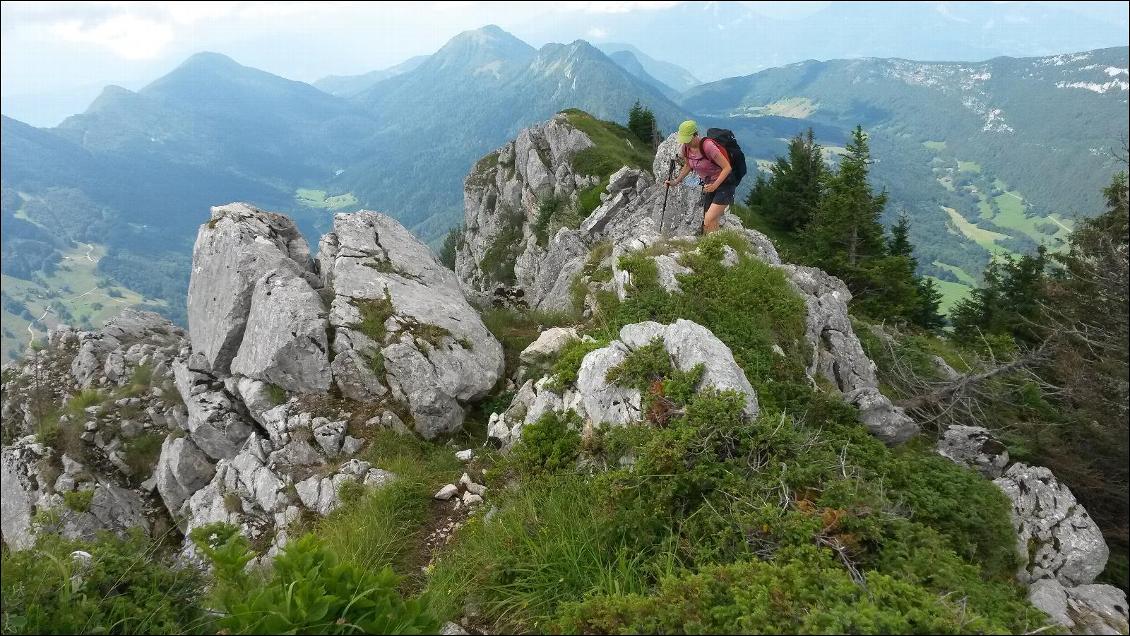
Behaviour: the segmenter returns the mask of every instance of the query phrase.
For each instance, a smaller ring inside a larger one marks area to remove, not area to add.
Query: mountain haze
[[[857,122],[874,134],[875,176],[891,193],[890,213],[905,209],[912,217],[925,271],[951,283],[972,284],[992,252],[1028,249],[1044,239],[1060,240],[1074,213],[1094,210],[1096,187],[1113,169],[1101,151],[1125,129],[1126,75],[1125,47],[1035,60],[1000,59],[974,64],[936,64],[889,60],[809,62],[675,91],[695,81],[687,72],[624,47],[607,55],[584,40],[535,48],[494,25],[459,34],[431,56],[409,60],[384,79],[372,74],[320,81],[321,89],[245,66],[219,53],[201,53],[136,92],[111,85],[83,112],[52,128],[36,128],[3,117],[4,319],[5,352],[20,346],[32,320],[94,322],[117,303],[146,304],[180,320],[194,230],[210,206],[241,199],[289,214],[308,237],[328,230],[333,212],[366,208],[388,212],[434,247],[463,214],[462,181],[470,166],[523,128],[570,107],[622,123],[636,100],[652,110],[665,134],[686,118],[734,130],[751,160],[764,165],[784,150],[787,139],[811,126],[832,160]]]

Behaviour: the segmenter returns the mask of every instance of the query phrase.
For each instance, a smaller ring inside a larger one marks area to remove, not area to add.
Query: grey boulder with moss
[[[319,280],[315,274],[309,248],[294,223],[288,217],[260,210],[242,202],[212,208],[211,220],[200,227],[193,253],[193,267],[188,296],[188,323],[193,352],[201,355],[211,373],[224,376],[235,373],[273,383],[293,392],[324,391],[329,385],[325,308],[316,290]]]
[[[1105,568],[1110,553],[1099,528],[1065,485],[1059,483],[1049,469],[1017,463],[994,482],[1012,501],[1011,517],[1017,536],[1017,553],[1023,562],[1017,573],[1017,579],[1026,584],[1045,578],[1054,578],[1066,587],[1092,583]]]
[[[335,381],[344,394],[373,399],[390,399],[403,403],[413,418],[415,430],[428,439],[460,428],[463,418],[462,404],[486,395],[501,376],[504,364],[502,348],[464,297],[456,276],[436,261],[431,251],[391,217],[373,211],[335,215],[333,232],[322,237],[319,254],[320,271],[326,288],[333,294],[328,320],[333,335]]]
[[[680,319],[669,325],[649,321],[624,326],[619,333],[619,339],[586,354],[581,360],[574,385],[562,387],[554,376],[526,381],[519,390],[511,404],[504,412],[492,414],[488,426],[488,437],[496,447],[508,448],[520,439],[522,428],[550,412],[573,411],[592,429],[608,426],[625,426],[641,420],[643,397],[637,388],[620,385],[607,379],[609,372],[627,361],[635,352],[656,342],[663,347],[673,368],[687,373],[702,365],[702,375],[696,387],[697,392],[709,389],[736,392],[744,397],[743,414],[754,419],[759,411],[756,393],[727,346],[706,328],[691,321]]]

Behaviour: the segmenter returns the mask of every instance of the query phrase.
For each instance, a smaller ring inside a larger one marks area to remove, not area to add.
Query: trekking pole
[[[669,183],[666,188],[661,214],[661,226],[660,230],[661,236],[664,236],[665,214],[665,209],[670,188]],[[669,169],[666,181],[670,181],[677,161],[673,158],[669,161]]]

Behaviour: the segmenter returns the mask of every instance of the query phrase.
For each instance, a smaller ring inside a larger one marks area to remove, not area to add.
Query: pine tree
[[[871,160],[867,137],[861,127],[856,126],[836,174],[829,179],[828,191],[808,229],[809,241],[819,261],[835,269],[856,267],[866,258],[886,256],[886,251],[883,229],[879,219],[887,200],[886,191],[875,195],[867,179]]]
[[[910,241],[909,236],[910,221],[905,212],[901,212],[895,226],[892,227],[892,234],[889,244],[889,253],[893,256],[900,256],[905,257],[914,261],[913,254],[913,247]]]
[[[942,295],[933,280],[928,277],[920,277],[918,281],[918,305],[911,317],[913,323],[923,328],[931,331],[940,329],[945,326],[946,321],[940,310]]]
[[[787,157],[779,157],[771,167],[769,179],[759,177],[746,201],[747,205],[757,214],[782,230],[795,231],[805,226],[813,217],[822,199],[826,171],[821,148],[814,140],[814,134],[811,128],[804,135],[798,134],[789,143]]]
[[[629,112],[627,128],[633,132],[640,140],[650,145],[653,149],[658,147],[658,143],[661,141],[654,113],[648,108],[640,104],[638,99],[632,107]]]

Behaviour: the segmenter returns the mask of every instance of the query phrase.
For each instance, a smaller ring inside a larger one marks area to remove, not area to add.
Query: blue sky
[[[313,2],[3,2],[0,83],[4,114],[38,125],[53,125],[64,116],[80,110],[108,83],[135,89],[169,71],[194,52],[209,50],[227,54],[241,63],[304,82],[332,74],[355,74],[390,66],[414,55],[430,53],[460,31],[494,23],[534,45],[584,38],[594,42],[628,41],[654,57],[682,64],[707,81],[813,57],[962,55],[965,60],[991,54],[1028,55],[1060,52],[1048,47],[1093,48],[1126,44],[1127,2],[973,3],[929,2],[916,4],[800,2],[695,3],[663,2],[569,2],[531,3],[463,2],[379,3],[318,1]],[[920,26],[937,21],[938,46],[927,48],[890,38],[824,38],[838,23],[834,12],[850,10],[872,15],[870,24],[881,32],[900,33],[904,23]],[[763,38],[770,49],[728,60],[725,43],[729,37]],[[708,42],[700,58],[680,50],[677,43],[687,37]],[[1021,40],[1006,41],[1008,32],[1020,34]],[[1001,32],[1005,20],[1019,28]]]

